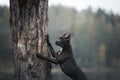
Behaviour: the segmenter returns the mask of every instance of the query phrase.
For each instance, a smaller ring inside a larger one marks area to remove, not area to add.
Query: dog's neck
[[[62,51],[67,51],[72,49],[71,44],[67,44],[66,46],[65,44],[63,48],[62,46]]]
[[[71,44],[67,44],[69,45],[65,45],[62,49],[61,48],[62,52],[66,52],[68,54],[73,56],[73,54]]]

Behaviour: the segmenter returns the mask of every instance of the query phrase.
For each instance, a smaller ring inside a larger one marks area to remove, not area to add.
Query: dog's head
[[[64,47],[70,44],[71,35],[70,33],[67,37],[66,34],[66,32],[63,36],[59,37],[59,38],[58,42],[57,40],[55,44],[58,46],[63,47]]]

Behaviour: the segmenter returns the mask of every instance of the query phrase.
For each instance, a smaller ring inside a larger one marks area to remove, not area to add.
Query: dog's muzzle
[[[57,41],[54,43],[59,46],[61,44],[59,43],[61,42]]]

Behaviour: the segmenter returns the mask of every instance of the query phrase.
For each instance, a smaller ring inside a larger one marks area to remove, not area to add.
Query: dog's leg
[[[48,61],[57,65],[58,65],[58,63],[57,59],[52,59],[48,57],[46,57],[38,53],[37,52],[36,57],[39,58],[44,59]]]
[[[57,55],[53,48],[49,40],[49,35],[47,35],[47,41],[48,47],[50,51],[50,53],[51,53],[53,57],[57,58],[58,54]]]

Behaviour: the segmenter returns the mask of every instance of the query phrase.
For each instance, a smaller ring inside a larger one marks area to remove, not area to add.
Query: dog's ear
[[[64,38],[66,36],[66,32],[63,36]]]
[[[61,39],[66,36],[66,33],[64,34],[60,37],[58,38]]]
[[[70,42],[71,37],[71,34],[70,33],[67,37],[67,41],[68,39]]]

